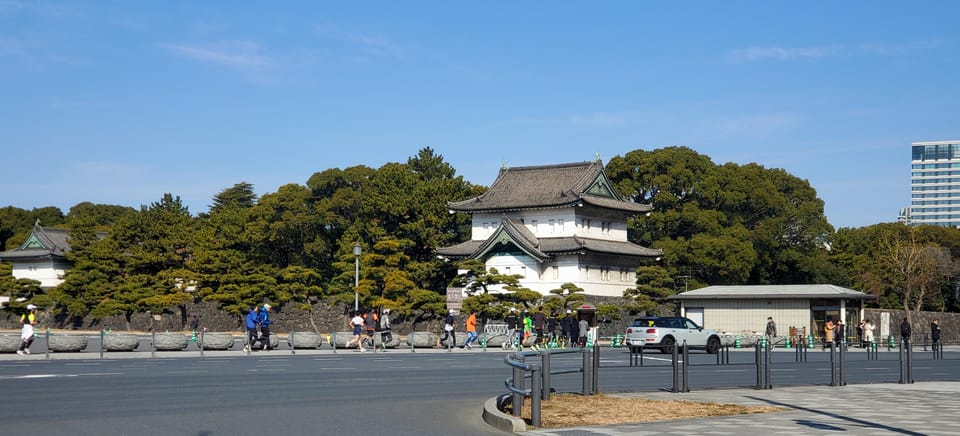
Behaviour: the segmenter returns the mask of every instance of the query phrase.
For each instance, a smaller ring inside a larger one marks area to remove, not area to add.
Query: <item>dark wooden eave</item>
[[[652,206],[628,201],[615,191],[606,175],[601,161],[596,161],[552,165],[502,168],[497,178],[486,192],[476,197],[457,202],[447,202],[448,208],[453,211],[471,213],[498,212],[522,210],[571,207],[587,204],[606,209],[616,210],[632,214],[646,213],[652,210]]]
[[[662,250],[648,248],[626,241],[616,241],[578,237],[537,238],[528,230],[524,226],[515,224],[510,219],[504,219],[500,227],[484,241],[473,240],[448,247],[438,248],[437,253],[442,256],[459,259],[479,259],[484,257],[500,244],[512,243],[525,253],[541,262],[560,254],[584,254],[588,253],[607,254],[636,257],[655,257],[662,256]]]
[[[55,258],[65,258],[65,253],[70,250],[68,230],[35,225],[32,230],[31,234],[24,243],[16,249],[0,252],[0,261],[8,261],[30,259]]]

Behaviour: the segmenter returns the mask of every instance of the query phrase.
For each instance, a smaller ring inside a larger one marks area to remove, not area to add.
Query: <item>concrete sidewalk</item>
[[[960,382],[924,382],[912,384],[867,384],[838,387],[820,386],[781,387],[771,390],[737,389],[700,390],[694,393],[680,394],[665,392],[651,392],[632,394],[617,394],[617,396],[667,400],[680,400],[747,405],[774,405],[791,409],[785,412],[678,420],[651,423],[615,425],[528,431],[523,434],[538,435],[741,435],[745,434],[762,435],[770,434],[785,435],[835,434],[852,435],[904,434],[909,435],[960,435],[960,421],[956,417],[956,411],[960,409]]]

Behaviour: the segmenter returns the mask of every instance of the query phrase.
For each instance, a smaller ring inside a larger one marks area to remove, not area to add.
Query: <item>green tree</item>
[[[240,182],[220,192],[213,197],[213,203],[210,207],[211,214],[226,208],[250,208],[256,204],[257,198],[252,184],[245,182]]]

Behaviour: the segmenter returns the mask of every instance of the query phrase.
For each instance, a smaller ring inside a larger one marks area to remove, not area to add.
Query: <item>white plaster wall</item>
[[[788,334],[790,325],[799,328],[806,326],[809,334],[811,313],[809,300],[805,299],[722,299],[720,300],[684,300],[683,307],[704,307],[704,327],[732,334],[744,334],[756,332],[763,334],[766,326],[767,317],[772,317],[777,325],[778,334],[784,336]]]
[[[66,266],[62,264],[53,262],[52,260],[41,260],[39,261],[18,261],[13,265],[12,272],[13,276],[18,279],[23,278],[36,280],[40,282],[42,288],[52,288],[57,286],[63,282],[62,278],[66,271]]]

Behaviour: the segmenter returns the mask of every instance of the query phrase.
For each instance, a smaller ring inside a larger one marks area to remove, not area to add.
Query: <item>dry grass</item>
[[[587,397],[574,394],[557,394],[550,401],[541,402],[541,428],[554,428],[661,421],[665,420],[775,412],[788,409],[772,406],[746,406],[716,403],[705,403],[690,401],[665,401],[636,398],[619,398],[600,394]],[[529,398],[525,402],[521,415],[528,423],[531,412]]]

